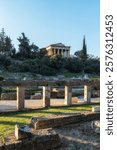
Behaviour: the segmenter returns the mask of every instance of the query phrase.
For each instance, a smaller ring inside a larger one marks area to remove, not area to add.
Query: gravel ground
[[[17,111],[15,110],[17,110],[16,106],[17,102],[15,101],[0,101],[0,112]],[[25,100],[25,108],[27,108],[30,109],[28,108],[34,109],[41,108],[43,103],[42,100]],[[64,103],[64,99],[51,99],[50,103],[51,101],[51,106],[64,106],[65,104]],[[92,98],[91,101],[94,102],[98,102],[101,100],[98,98]],[[82,100],[80,101],[79,102],[79,103],[83,103],[83,100]]]
[[[95,132],[95,130],[91,128],[92,122],[88,122],[79,124],[65,125],[67,126],[51,129],[52,128],[48,129],[39,130],[35,133],[39,135],[47,134],[51,134],[58,133],[61,139],[61,146],[55,149],[56,150],[100,150],[100,134]]]
[[[100,150],[100,138],[99,127],[100,125],[98,120],[97,122],[98,128],[94,128],[94,125],[93,127],[91,126],[95,123],[94,122],[90,122],[80,123],[68,125],[62,126],[64,127],[51,128],[36,130],[32,129],[32,133],[35,135],[41,135],[39,136],[50,134],[59,134],[59,135],[61,139],[61,143],[60,147],[59,147],[53,150]],[[15,142],[15,138],[14,133],[12,133],[6,138],[5,139],[6,144]],[[48,115],[48,118],[59,117],[62,115],[54,115],[50,114],[52,115]],[[95,129],[98,129],[98,132],[96,132],[97,130]],[[66,115],[65,113],[63,116]],[[71,114],[73,115],[72,112]],[[0,144],[2,144],[1,142]]]

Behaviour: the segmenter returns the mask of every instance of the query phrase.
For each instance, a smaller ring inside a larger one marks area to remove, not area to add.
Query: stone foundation
[[[32,137],[34,138],[26,139],[21,141],[17,141],[14,143],[1,146],[0,145],[0,150],[39,150],[37,149],[42,150],[46,150],[53,149],[59,146],[60,144],[60,139],[58,135],[59,134],[53,134],[53,135],[37,136]]]
[[[39,129],[49,128],[63,126],[69,124],[84,122],[88,121],[99,120],[100,118],[100,114],[98,113],[88,113],[86,114],[82,114],[67,116],[55,118],[50,119],[39,117],[34,117],[31,119],[31,123],[37,131],[38,128]]]

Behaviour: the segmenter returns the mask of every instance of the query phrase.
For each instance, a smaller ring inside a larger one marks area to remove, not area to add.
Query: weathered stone
[[[84,87],[84,101],[89,104],[91,101],[91,87],[86,85]]]
[[[94,131],[95,132],[98,134],[100,134],[100,121],[94,121],[91,123],[91,127]]]
[[[34,139],[34,143],[36,144],[33,144],[37,147],[33,148],[36,150],[37,149],[45,150],[52,149],[58,147],[61,143],[60,139],[58,134],[52,134],[50,135],[42,136],[38,137],[40,136],[35,136]]]
[[[77,123],[89,121],[95,120],[99,120],[100,116],[100,114],[98,113],[90,113],[88,114],[80,114],[76,115],[68,116],[61,117],[48,119],[43,117],[34,117],[31,119],[31,123],[34,127],[36,129],[50,128],[55,127],[61,126],[73,123]]]
[[[92,90],[91,93],[91,97],[96,98],[96,97],[100,97],[100,90]]]
[[[25,88],[20,86],[18,86],[17,89],[17,110],[23,110],[24,109],[24,105],[25,95]]]
[[[4,149],[5,150],[14,150],[15,148],[15,144],[5,144]]]
[[[42,94],[40,93],[35,93],[35,95],[31,95],[30,99],[42,99]]]
[[[44,85],[43,90],[43,107],[49,107],[50,105],[50,89],[51,91],[50,87],[45,87]]]
[[[64,104],[67,105],[71,105],[72,97],[72,90],[71,86],[65,86],[65,100]]]
[[[25,87],[36,86],[63,86],[68,85],[73,86],[88,85],[95,87],[94,86],[98,87],[96,86],[100,87],[100,81],[96,80],[97,81],[91,80],[93,81],[85,80],[81,80],[77,79],[75,80],[68,80],[70,81],[66,80],[61,80],[57,81],[53,80],[30,80],[26,81],[16,80],[15,81],[13,80],[0,81],[0,86],[21,86]]]
[[[72,97],[72,102],[73,104],[77,104],[79,100],[78,97]]]
[[[13,150],[23,150],[23,145],[24,141],[17,141],[19,142],[15,142],[15,149]]]
[[[30,138],[32,136],[31,131],[29,127],[29,126],[26,125],[24,126],[15,125],[15,136],[17,140],[20,140],[26,138]]]
[[[11,92],[9,93],[2,93],[1,96],[1,100],[16,100],[16,93],[15,92]]]
[[[92,108],[92,112],[100,112],[100,106],[95,106],[93,107]]]
[[[19,150],[34,150],[34,144],[32,139],[31,138],[29,139],[22,140],[22,142],[20,146],[19,145]]]

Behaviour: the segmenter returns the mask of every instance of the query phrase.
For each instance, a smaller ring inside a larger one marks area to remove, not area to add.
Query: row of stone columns
[[[17,89],[17,110],[23,110],[25,107],[25,88],[21,86],[18,86]],[[44,86],[43,89],[43,107],[50,107],[50,100],[51,88],[49,87]],[[69,106],[70,105],[72,104],[72,87],[70,86],[65,86],[65,99],[64,104]],[[86,86],[85,84],[84,89],[84,99],[86,103],[90,103],[91,97],[91,88],[90,86]]]
[[[58,54],[58,55],[62,55],[64,57],[69,57],[70,55],[70,51],[68,50],[64,50],[66,49],[62,50],[64,49],[52,49],[52,51],[53,55]]]

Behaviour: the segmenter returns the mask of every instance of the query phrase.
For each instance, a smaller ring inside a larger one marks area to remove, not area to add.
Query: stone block
[[[39,129],[50,128],[62,126],[69,124],[76,123],[85,122],[87,121],[98,120],[100,117],[99,113],[90,113],[88,114],[82,114],[67,116],[55,118],[48,119],[43,117],[44,118],[40,117],[34,117],[31,119],[31,123],[37,131],[38,128]]]
[[[72,102],[73,104],[77,104],[79,100],[78,97],[72,97]]]
[[[2,93],[1,96],[1,100],[16,100],[16,93],[15,92],[11,92],[9,93]]]
[[[29,126],[26,125],[24,126],[15,125],[15,134],[16,140],[21,140],[26,138],[30,138],[32,136],[31,131],[29,127]]]
[[[43,150],[53,149],[57,147],[61,144],[60,138],[58,134],[52,134],[50,135],[42,136],[38,137],[40,136],[36,136],[33,138],[34,144],[34,150],[38,149]]]
[[[15,148],[15,144],[14,143],[12,144],[5,144],[4,149],[5,150],[14,150]]]
[[[100,112],[100,106],[95,106],[93,107],[92,108],[92,112]]]

